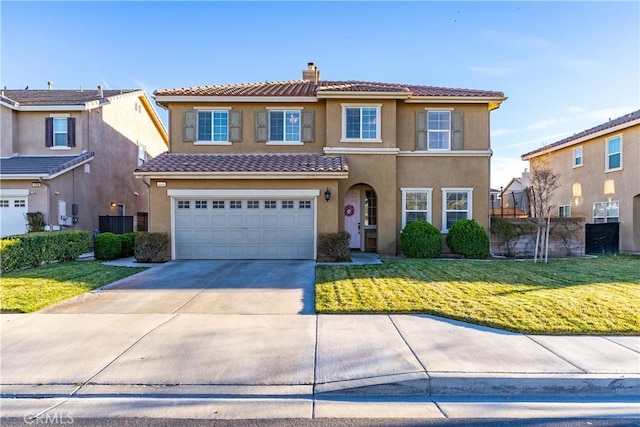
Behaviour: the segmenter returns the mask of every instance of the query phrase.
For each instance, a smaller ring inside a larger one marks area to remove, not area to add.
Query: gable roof
[[[561,140],[532,151],[524,154],[521,156],[524,161],[534,157],[585,141],[585,140],[594,138],[603,134],[619,131],[635,125],[640,124],[640,109],[633,112],[588,129]]]
[[[348,166],[344,156],[329,156],[321,154],[197,154],[163,153],[147,162],[142,166],[136,169],[137,176],[176,174],[242,174],[249,178],[253,178],[250,173],[267,174],[296,174],[331,175],[348,173]]]
[[[0,177],[3,179],[52,179],[93,159],[95,154],[92,152],[86,152],[76,156],[16,156],[9,158],[0,158]]]
[[[102,106],[122,97],[135,96],[141,103],[164,141],[168,146],[168,134],[164,124],[152,104],[146,92],[140,89],[102,90],[102,97],[99,90],[40,90],[25,89],[21,90],[3,90],[0,94],[0,103],[14,110],[21,111],[84,111]]]

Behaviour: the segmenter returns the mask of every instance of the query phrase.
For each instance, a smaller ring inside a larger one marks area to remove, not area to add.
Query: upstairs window
[[[197,142],[218,143],[229,143],[229,112],[226,110],[217,110],[205,111],[199,110],[197,113]]]
[[[581,147],[577,147],[573,149],[573,167],[581,167],[583,164],[583,148]]]
[[[569,205],[563,205],[558,207],[558,217],[562,218],[566,218],[571,217],[571,206]]]
[[[427,111],[427,124],[428,146],[428,150],[449,150],[451,146],[451,111]]]
[[[356,141],[373,142],[381,142],[380,135],[380,112],[381,106],[343,106],[343,123],[342,142]]]
[[[67,117],[49,117],[45,119],[45,146],[55,149],[75,147],[75,118]]]
[[[617,136],[606,141],[606,170],[610,171],[622,169],[622,136]]]
[[[269,110],[269,142],[284,143],[301,143],[301,138],[300,134],[301,126],[301,112],[298,110]]]
[[[146,163],[147,159],[147,155],[146,148],[143,144],[138,144],[138,166],[142,166]]]

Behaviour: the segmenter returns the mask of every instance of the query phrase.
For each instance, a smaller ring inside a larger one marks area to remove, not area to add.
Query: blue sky
[[[16,2],[3,0],[0,5],[1,33],[1,63],[0,86],[12,89],[45,88],[50,80],[56,89],[87,88],[143,88],[151,94],[156,89],[191,86],[299,79],[308,61],[317,63],[323,79],[376,81],[503,91],[509,99],[491,115],[492,141],[492,187],[505,185],[528,165],[519,158],[524,153],[640,108],[640,2],[363,2],[52,2]]]

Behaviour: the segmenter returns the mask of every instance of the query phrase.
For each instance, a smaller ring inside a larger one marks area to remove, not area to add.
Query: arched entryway
[[[366,252],[377,252],[377,245],[378,227],[377,223],[378,215],[378,204],[376,192],[372,187],[366,184],[359,184],[351,186],[345,194],[344,203],[344,217],[345,231],[349,232],[351,236],[351,249]]]

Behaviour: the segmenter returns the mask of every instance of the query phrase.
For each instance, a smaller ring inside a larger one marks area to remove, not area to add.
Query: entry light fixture
[[[117,206],[116,202],[113,201],[110,203],[111,207],[115,207]]]
[[[328,187],[324,193],[325,200],[328,202],[330,200],[331,196],[331,192]]]

